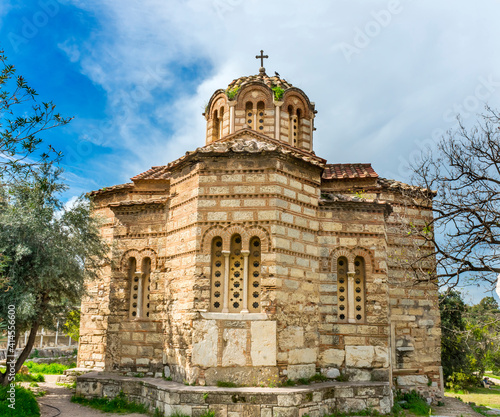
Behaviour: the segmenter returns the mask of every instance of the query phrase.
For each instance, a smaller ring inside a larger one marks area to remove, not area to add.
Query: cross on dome
[[[256,59],[260,59],[261,61],[261,69],[260,67],[259,72],[265,72],[264,65],[264,59],[268,59],[269,57],[268,55],[264,55],[263,52],[263,50],[261,50],[259,55],[256,56]]]

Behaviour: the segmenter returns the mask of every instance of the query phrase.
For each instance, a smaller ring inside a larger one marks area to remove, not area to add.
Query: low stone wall
[[[300,417],[307,413],[310,417],[320,417],[335,410],[344,411],[358,411],[371,408],[384,414],[390,412],[392,404],[392,392],[388,382],[330,382],[287,388],[261,388],[257,387],[225,388],[210,386],[186,386],[178,383],[157,378],[136,378],[101,372],[93,372],[77,377],[77,385],[76,394],[87,398],[104,397],[113,398],[122,391],[129,400],[144,404],[152,411],[159,409],[166,417],[177,411],[193,417],[197,417],[209,410],[215,411],[217,417]]]

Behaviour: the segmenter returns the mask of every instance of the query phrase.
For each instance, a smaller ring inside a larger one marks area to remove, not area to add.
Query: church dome
[[[250,129],[269,137],[306,151],[312,151],[312,139],[314,128],[315,107],[304,92],[286,80],[280,77],[278,73],[273,76],[267,75],[265,68],[261,67],[258,74],[240,77],[234,80],[224,89],[220,89],[214,92],[207,105],[204,115],[207,121],[206,144],[225,139],[223,138],[242,129]]]

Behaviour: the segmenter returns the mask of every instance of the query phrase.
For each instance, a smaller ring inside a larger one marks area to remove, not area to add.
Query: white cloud
[[[401,164],[425,141],[429,142],[435,128],[445,129],[451,125],[443,115],[456,104],[461,105],[476,89],[479,77],[491,76],[500,81],[500,58],[494,53],[500,32],[496,19],[500,11],[500,5],[492,0],[484,1],[480,7],[466,0],[435,2],[426,0],[402,3],[400,13],[392,14],[388,25],[376,22],[388,7],[389,1],[340,0],[333,2],[326,0],[307,3],[299,0],[267,2],[262,1],[216,0],[201,2],[192,0],[104,2],[93,0],[83,2],[74,0],[73,4],[94,14],[101,24],[84,43],[78,44],[70,39],[60,44],[72,60],[78,59],[83,73],[107,92],[109,121],[86,132],[94,143],[101,144],[123,152],[119,161],[101,161],[103,169],[122,169],[123,180],[153,165],[163,164],[203,144],[205,140],[203,107],[213,92],[239,76],[257,73],[259,65],[254,56],[262,49],[271,57],[265,64],[270,74],[276,71],[306,92],[319,110],[316,121],[315,147],[316,153],[332,162],[372,162],[380,174],[400,177],[405,173]],[[200,84],[190,89],[181,88],[188,82],[179,69],[201,63],[211,66]],[[347,61],[340,45],[355,45],[359,33],[364,33],[365,45]],[[488,98],[492,104],[498,103],[498,90]]]

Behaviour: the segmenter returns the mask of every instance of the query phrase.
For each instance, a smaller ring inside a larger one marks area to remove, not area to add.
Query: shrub
[[[234,87],[225,91],[226,95],[227,96],[229,100],[231,100],[235,98],[240,88],[239,86],[236,86]]]
[[[400,390],[396,394],[396,399],[395,403],[398,403],[401,408],[408,410],[414,414],[419,415],[425,416],[429,415],[430,411],[430,407],[426,400],[416,391],[412,389],[412,391],[402,394]]]
[[[4,387],[0,385],[0,416],[5,417],[36,417],[40,416],[40,410],[34,394],[29,390],[15,385],[15,409],[10,408],[7,406],[11,403],[8,400],[10,386]]]
[[[278,86],[276,86],[272,88],[274,95],[275,102],[276,101],[280,101],[283,97],[284,93],[284,89]]]
[[[466,391],[471,388],[478,386],[479,382],[479,378],[472,374],[467,374],[460,372],[454,372],[448,377],[446,385],[452,391]]]

